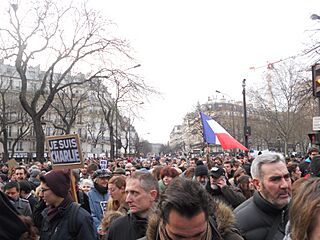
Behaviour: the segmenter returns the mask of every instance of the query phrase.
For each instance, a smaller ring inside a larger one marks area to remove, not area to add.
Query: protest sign
[[[108,161],[106,160],[100,160],[100,164],[99,164],[101,168],[102,169],[106,170],[108,166]]]
[[[54,136],[50,136],[46,137],[46,142],[49,153],[49,157],[52,162],[53,169],[70,169],[79,168],[83,167],[83,158],[78,134],[70,134],[72,135]]]

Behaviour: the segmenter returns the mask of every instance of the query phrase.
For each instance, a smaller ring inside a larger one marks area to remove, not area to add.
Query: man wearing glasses
[[[215,203],[207,192],[198,182],[178,177],[174,179],[166,189],[162,195],[156,211],[149,219],[147,233],[146,237],[139,239],[166,240],[190,239],[203,240],[243,240],[237,229],[234,226],[233,214],[230,208],[226,205],[222,203]]]
[[[79,240],[81,239],[96,240],[96,232],[93,228],[93,223],[90,214],[84,209],[78,206],[78,204],[74,203],[69,192],[70,188],[70,173],[59,170],[53,170],[40,177],[41,184],[40,185],[40,197],[42,200],[40,204],[36,208],[34,212],[34,221],[40,232],[40,240],[69,239],[75,239]],[[70,221],[72,226],[70,228]]]

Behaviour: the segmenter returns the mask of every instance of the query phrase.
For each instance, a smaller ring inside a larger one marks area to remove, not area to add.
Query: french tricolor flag
[[[203,129],[203,133],[204,141],[209,144],[213,144],[220,145],[224,150],[237,148],[246,151],[248,151],[248,149],[231,136],[224,128],[210,117],[201,112],[200,112]]]

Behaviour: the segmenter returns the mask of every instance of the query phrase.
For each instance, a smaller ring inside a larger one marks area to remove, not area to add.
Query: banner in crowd
[[[83,157],[79,137],[77,134],[69,134],[71,135],[55,136],[50,136],[46,137],[46,142],[49,154],[50,161],[51,161],[54,169],[70,169],[79,168],[83,167]]]

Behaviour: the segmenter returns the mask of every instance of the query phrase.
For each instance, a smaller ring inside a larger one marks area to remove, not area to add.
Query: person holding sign
[[[98,233],[99,231],[99,226],[103,217],[104,211],[105,211],[107,207],[107,203],[109,199],[108,186],[108,182],[111,177],[112,177],[112,173],[110,171],[102,169],[97,169],[94,173],[92,177],[94,181],[94,188],[90,190],[88,194],[89,198],[89,202],[91,211],[91,215],[93,218],[94,224],[94,228],[95,228]]]

